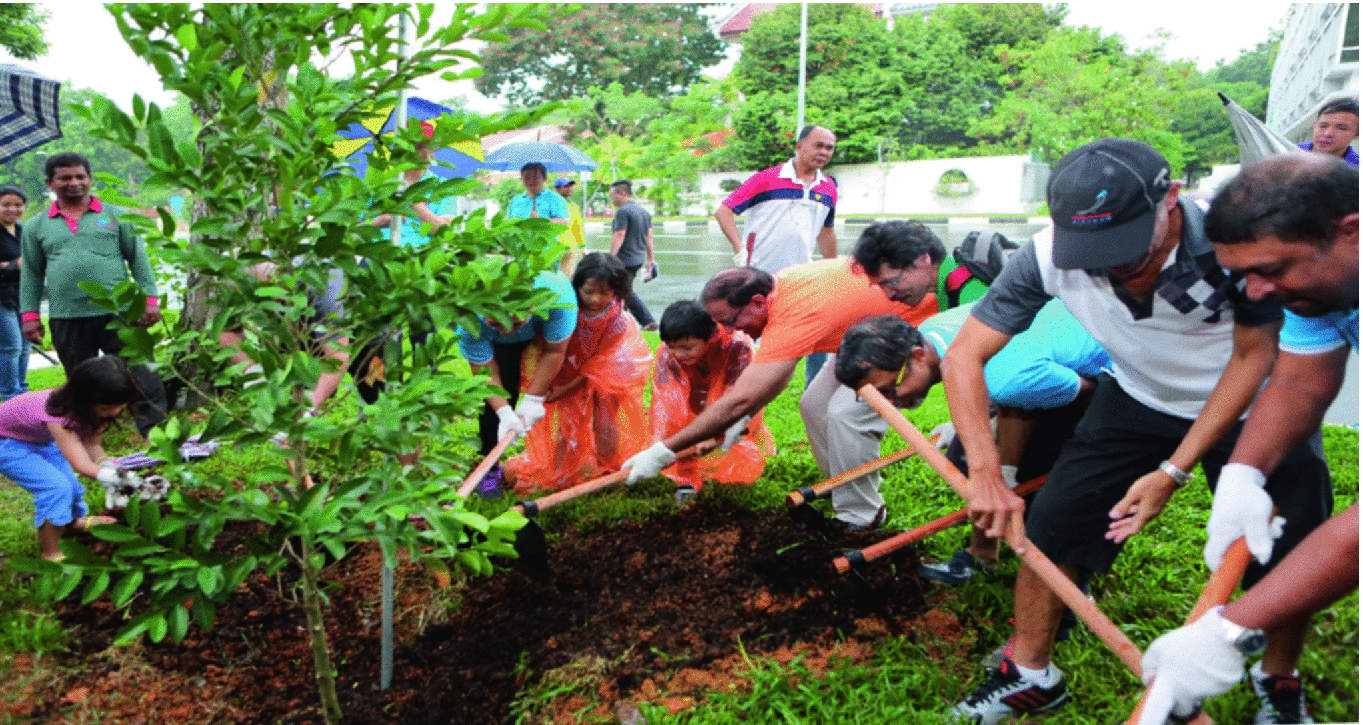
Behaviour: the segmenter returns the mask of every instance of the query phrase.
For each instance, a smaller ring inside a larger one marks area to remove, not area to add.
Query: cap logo
[[[1071,222],[1074,224],[1093,224],[1104,223],[1112,220],[1112,212],[1106,212],[1098,213],[1098,211],[1106,201],[1108,196],[1108,191],[1104,188],[1096,195],[1094,203],[1089,207],[1079,211],[1071,216]]]

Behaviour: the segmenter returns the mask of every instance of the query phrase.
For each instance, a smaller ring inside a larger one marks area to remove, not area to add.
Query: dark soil
[[[549,689],[549,683],[587,682],[592,699],[573,694],[565,709],[609,716],[611,701],[648,699],[683,708],[710,689],[741,686],[739,649],[788,661],[795,654],[869,657],[869,647],[922,612],[924,598],[914,571],[913,554],[905,549],[867,567],[869,584],[834,574],[830,561],[842,551],[871,543],[877,537],[826,537],[775,513],[756,513],[733,506],[697,507],[676,515],[585,532],[568,531],[550,545],[551,575],[533,578],[513,569],[472,581],[462,591],[440,590],[421,568],[407,564],[397,571],[398,649],[392,690],[379,692],[378,552],[359,551],[325,572],[335,584],[325,616],[339,674],[338,686],[347,723],[499,723],[536,704],[525,693]],[[63,622],[75,628],[74,649],[67,664],[81,668],[33,694],[32,719],[41,722],[67,721],[87,708],[101,712],[104,722],[321,722],[301,608],[291,600],[288,575],[276,579],[254,576],[220,613],[213,631],[193,629],[182,644],[149,645],[134,651],[105,649],[123,619],[104,602],[81,608],[72,599],[58,607]],[[246,530],[228,532],[239,542]]]

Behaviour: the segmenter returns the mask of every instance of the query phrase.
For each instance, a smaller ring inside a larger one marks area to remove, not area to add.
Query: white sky
[[[1271,28],[1282,27],[1289,6],[1288,2],[1240,2],[1233,4],[1198,1],[1174,2],[1152,0],[1145,2],[1071,2],[1068,24],[1097,26],[1107,33],[1121,33],[1130,48],[1145,48],[1159,41],[1153,35],[1162,29],[1173,36],[1164,40],[1167,58],[1194,58],[1201,69],[1211,68],[1219,58],[1232,59],[1265,38]],[[48,55],[35,61],[14,61],[0,50],[0,61],[18,63],[53,78],[100,91],[125,108],[130,108],[133,93],[168,106],[173,98],[161,88],[158,76],[125,46],[110,15],[99,3],[88,0],[43,3],[50,16],[45,33],[51,47]],[[501,102],[478,95],[470,80],[452,84],[433,77],[418,84],[418,94],[434,101],[464,95],[471,110],[488,112],[500,109]],[[715,8],[711,14],[721,18],[727,16],[725,9]]]

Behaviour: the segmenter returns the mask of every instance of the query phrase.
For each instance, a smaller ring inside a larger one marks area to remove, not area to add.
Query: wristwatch
[[[1171,477],[1175,482],[1177,487],[1182,487],[1192,478],[1191,474],[1183,471],[1166,459],[1159,464],[1159,469]]]
[[[1246,657],[1258,655],[1264,651],[1267,641],[1266,633],[1260,629],[1250,629],[1236,624],[1226,619],[1222,615],[1223,606],[1219,606],[1213,609],[1222,627],[1223,635],[1227,643],[1234,647]]]

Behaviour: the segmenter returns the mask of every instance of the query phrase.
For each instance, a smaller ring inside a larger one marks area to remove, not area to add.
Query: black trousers
[[[655,323],[655,319],[647,307],[632,289],[625,303],[628,310],[638,323],[642,327]],[[637,274],[643,265],[626,266],[627,271],[636,284],[638,284]]]
[[[507,390],[509,403],[514,407],[518,402],[522,385],[521,374],[521,361],[530,341],[511,343],[493,343],[493,362],[496,364],[503,387]],[[485,456],[492,451],[498,441],[497,434],[499,419],[490,404],[484,402],[483,409],[478,418],[480,445],[480,456]]]
[[[69,378],[74,368],[86,360],[97,357],[101,354],[117,355],[125,346],[115,330],[108,328],[114,315],[102,315],[93,317],[58,319],[49,319],[52,341],[66,374]],[[138,432],[145,438],[151,429],[166,419],[168,408],[166,390],[160,377],[147,367],[139,364],[130,366],[130,371],[136,383],[146,397],[146,404],[134,408],[134,418]]]

